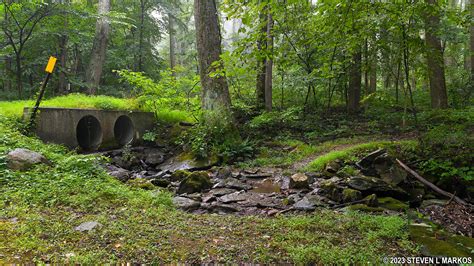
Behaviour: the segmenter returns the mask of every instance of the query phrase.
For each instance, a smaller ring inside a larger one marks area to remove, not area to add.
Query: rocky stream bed
[[[409,221],[409,230],[411,238],[422,246],[421,253],[428,256],[472,257],[474,250],[474,219],[472,203],[474,196],[468,193],[473,190],[468,186],[460,188],[467,193],[461,196],[469,203],[458,202],[453,195],[451,198],[440,198],[416,179],[408,175],[392,156],[382,149],[371,152],[356,163],[348,163],[338,160],[328,163],[322,172],[299,172],[290,168],[265,168],[243,169],[233,166],[219,166],[211,160],[195,160],[190,156],[172,150],[164,146],[156,147],[128,147],[124,149],[102,152],[111,159],[105,166],[110,175],[131,186],[147,190],[154,190],[159,187],[174,193],[173,201],[176,206],[185,211],[196,214],[213,213],[220,214],[273,216],[285,214],[295,215],[316,212],[324,208],[340,212],[354,210],[391,215],[405,215]],[[25,149],[16,149],[7,155],[8,167],[14,170],[25,170],[36,164],[51,164],[42,154]]]
[[[393,214],[408,213],[411,221],[410,230],[413,239],[423,245],[423,253],[427,255],[457,255],[470,256],[474,250],[473,232],[474,228],[473,209],[459,204],[449,199],[440,199],[417,180],[411,177],[396,163],[394,158],[383,149],[373,151],[356,163],[348,163],[338,160],[329,163],[322,172],[300,172],[279,168],[262,168],[242,169],[232,166],[216,166],[216,163],[208,160],[195,160],[185,154],[180,154],[164,147],[135,147],[128,150],[115,150],[104,153],[112,159],[106,166],[107,171],[113,176],[125,183],[144,189],[165,188],[175,194],[173,201],[176,206],[185,211],[198,214],[209,213],[243,215],[261,215],[272,216],[287,213],[309,213],[321,208],[328,208],[340,211],[355,210],[377,213]],[[416,213],[425,215],[423,219]],[[440,242],[444,248],[439,250]]]

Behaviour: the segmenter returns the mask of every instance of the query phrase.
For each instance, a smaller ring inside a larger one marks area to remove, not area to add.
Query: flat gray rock
[[[194,200],[184,197],[179,197],[179,196],[173,198],[173,204],[177,206],[179,208],[183,210],[194,210],[199,208],[201,204],[198,202]]]
[[[75,227],[75,230],[81,232],[91,231],[92,230],[97,227],[101,226],[101,224],[95,221],[91,221],[89,222],[85,222],[80,224],[79,226]]]

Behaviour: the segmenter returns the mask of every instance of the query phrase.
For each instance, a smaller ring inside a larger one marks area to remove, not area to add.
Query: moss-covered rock
[[[171,176],[171,181],[177,182],[175,181],[181,181],[188,177],[188,176],[192,173],[186,170],[178,170],[174,172],[173,172]]]
[[[390,197],[385,197],[383,198],[379,198],[378,201],[380,207],[390,210],[397,211],[406,211],[409,207],[410,206],[406,203]]]
[[[147,190],[151,190],[155,189],[155,187],[149,180],[142,178],[134,178],[136,179],[131,179],[127,181],[127,184],[133,187],[142,189]]]
[[[204,190],[209,189],[212,187],[212,183],[207,172],[205,171],[195,171],[197,172],[193,172],[184,179],[180,184],[177,192],[178,194],[191,193],[200,192]]]
[[[321,181],[320,187],[323,194],[332,200],[339,202],[341,202],[343,197],[342,196],[341,189],[338,187],[339,186],[330,180],[326,180],[322,182]]]
[[[377,207],[379,205],[377,196],[375,195],[377,194],[372,194],[368,196],[367,196],[363,199],[366,205],[372,207]]]
[[[345,188],[342,192],[342,200],[344,203],[357,201],[358,200],[362,199],[362,193],[359,191],[353,189],[347,188]]]
[[[384,209],[380,207],[372,207],[368,206],[365,204],[356,204],[346,207],[349,210],[355,211],[370,212],[382,212],[386,209]]]

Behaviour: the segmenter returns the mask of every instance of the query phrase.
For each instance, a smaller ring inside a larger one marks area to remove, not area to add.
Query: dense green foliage
[[[171,192],[157,187],[143,178],[135,178],[123,183],[111,178],[102,167],[107,159],[99,155],[80,155],[59,145],[44,144],[34,137],[21,134],[23,108],[33,106],[45,76],[44,67],[50,55],[59,58],[40,106],[113,110],[134,110],[154,112],[157,127],[143,135],[146,145],[158,144],[167,154],[209,159],[212,163],[253,170],[277,169],[286,177],[303,171],[309,176],[318,176],[335,160],[345,161],[340,171],[349,175],[358,173],[353,163],[369,152],[383,147],[436,185],[461,197],[470,197],[474,180],[474,103],[472,95],[474,86],[474,4],[466,0],[415,1],[257,0],[121,0],[4,1],[0,3],[0,21],[3,37],[0,47],[0,212],[0,262],[71,263],[219,263],[380,264],[383,256],[420,255],[408,238],[407,217],[400,215],[370,215],[351,211],[371,208],[360,203],[342,211],[318,210],[310,215],[278,215],[274,217],[198,215],[178,211],[173,205]],[[6,156],[9,151],[22,147],[43,153],[53,165],[39,165],[21,173],[7,168]],[[87,233],[76,232],[73,228],[85,221],[99,221],[102,229]],[[123,159],[132,161],[131,146],[123,147]],[[408,204],[402,203],[392,209],[406,211]],[[205,12],[217,7],[217,12]],[[381,206],[372,209],[382,212]]]

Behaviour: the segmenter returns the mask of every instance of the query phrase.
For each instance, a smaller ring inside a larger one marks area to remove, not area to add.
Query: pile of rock
[[[171,152],[156,148],[138,151],[133,163],[123,161],[123,155],[112,157],[112,163],[107,168],[111,175],[128,184],[145,189],[165,188],[175,193],[174,204],[184,210],[199,213],[273,214],[290,210],[299,211],[312,211],[319,207],[346,208],[370,211],[405,211],[409,205],[415,206],[420,204],[425,194],[424,186],[419,182],[408,179],[405,172],[385,150],[380,149],[369,154],[357,163],[348,164],[338,160],[329,163],[321,173],[290,173],[277,168],[257,169],[238,169],[231,167],[212,167],[213,161],[196,161],[185,155],[174,156]]]

